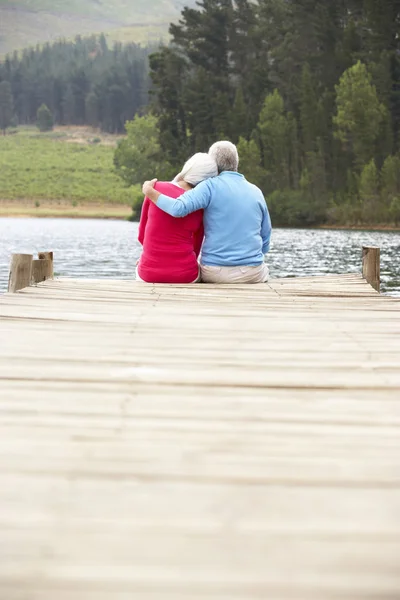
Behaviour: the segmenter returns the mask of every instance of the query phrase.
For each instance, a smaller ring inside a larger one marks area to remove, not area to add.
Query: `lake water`
[[[59,276],[107,278],[134,278],[135,265],[140,253],[140,246],[136,240],[138,224],[122,221],[100,220],[0,218],[0,294],[6,290],[11,253],[28,253],[35,254],[39,251],[54,250],[55,271]],[[381,250],[382,291],[387,294],[400,296],[400,232],[339,231],[325,230],[276,229],[273,233],[269,262],[272,277],[282,277],[361,272],[361,249],[363,245],[379,246]]]

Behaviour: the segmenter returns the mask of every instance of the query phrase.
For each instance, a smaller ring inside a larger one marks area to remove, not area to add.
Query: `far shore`
[[[83,202],[79,203],[74,207],[70,201],[61,200],[47,201],[38,201],[39,206],[35,206],[35,200],[26,199],[14,200],[0,200],[0,218],[4,217],[17,218],[69,218],[92,219],[105,219],[128,220],[132,215],[132,208],[128,205],[111,203],[95,202]],[[377,231],[400,232],[400,225],[396,226],[392,224],[361,225],[324,224],[309,227],[303,226],[276,226],[273,228],[302,229],[349,230],[360,231]]]
[[[70,201],[68,202],[63,200],[57,201],[45,201],[37,200],[38,206],[35,205],[35,200],[20,199],[22,200],[0,200],[0,217],[21,218],[74,218],[97,219],[117,219],[126,220],[133,214],[130,205],[112,203],[96,202],[85,202],[77,203],[75,207]]]
[[[369,225],[371,224],[357,225],[351,225],[329,224],[324,224],[322,225],[318,225],[314,227],[308,227],[311,229],[335,230],[358,231],[365,231],[400,232],[400,226],[397,226],[389,224]],[[300,227],[301,228],[307,229],[307,227]],[[297,230],[299,227],[295,227]]]

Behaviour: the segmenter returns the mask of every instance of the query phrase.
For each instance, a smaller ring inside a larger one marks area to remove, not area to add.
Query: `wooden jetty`
[[[52,280],[0,297],[0,600],[333,600],[397,600],[400,596],[400,301],[379,295],[360,275],[271,280],[268,284],[249,286],[164,286],[112,280]]]

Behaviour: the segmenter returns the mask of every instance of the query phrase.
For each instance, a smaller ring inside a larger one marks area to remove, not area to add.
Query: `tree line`
[[[125,45],[116,43],[110,49],[104,35],[87,38],[76,37],[74,41],[61,41],[7,55],[0,65],[0,125],[3,130],[11,124],[36,124],[39,108],[43,105],[48,108],[54,121],[59,124],[90,125],[111,133],[123,132],[126,121],[132,119],[137,112],[148,104],[149,79],[148,56],[153,48],[144,48],[133,43]]]
[[[172,43],[150,56],[151,74],[154,86],[153,109],[158,118],[159,140],[162,155],[176,170],[188,155],[196,151],[203,151],[219,137],[238,143],[241,160],[241,171],[262,188],[268,200],[275,224],[294,225],[326,222],[371,223],[400,221],[400,0],[257,0],[202,0],[196,8],[184,8],[179,23],[170,26]]]

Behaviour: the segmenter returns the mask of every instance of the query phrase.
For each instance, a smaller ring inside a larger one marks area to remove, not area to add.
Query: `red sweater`
[[[203,221],[203,211],[197,211],[183,218],[174,218],[161,210],[147,198],[145,198],[140,219],[138,240],[144,248],[138,266],[138,274],[142,280],[151,283],[192,283],[198,276],[198,267],[197,258],[200,252],[204,236]],[[174,184],[165,182],[157,182],[155,186],[156,190],[171,197],[176,198],[186,191]]]

